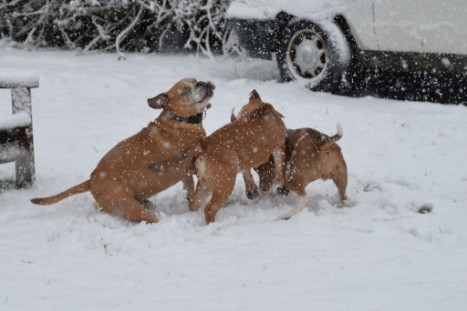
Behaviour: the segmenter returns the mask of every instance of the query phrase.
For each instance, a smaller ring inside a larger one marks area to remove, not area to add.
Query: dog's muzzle
[[[206,99],[211,98],[214,94],[215,85],[211,82],[204,82],[200,81],[195,83],[195,92],[200,98],[199,100],[195,100],[199,103],[206,100]]]

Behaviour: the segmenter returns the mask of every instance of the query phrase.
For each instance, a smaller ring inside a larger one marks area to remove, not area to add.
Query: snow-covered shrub
[[[70,1],[50,0],[0,0],[0,36],[10,39],[27,47],[53,46],[86,51],[95,49],[102,50],[116,50],[119,54],[122,50],[141,51],[158,50],[167,40],[167,34],[175,30],[182,34],[184,48],[197,50],[206,54],[211,54],[213,49],[220,49],[224,31],[225,13],[229,0],[94,0],[74,0]]]

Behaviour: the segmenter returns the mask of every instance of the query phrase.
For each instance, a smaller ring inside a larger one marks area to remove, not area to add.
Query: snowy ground
[[[414,102],[403,102],[370,98],[348,98],[311,92],[295,84],[278,84],[275,66],[268,62],[237,63],[196,59],[192,56],[128,55],[127,61],[119,61],[112,54],[80,55],[73,52],[31,52],[14,50],[4,45],[0,47],[0,68],[1,72],[32,71],[40,75],[40,87],[33,90],[33,103],[37,182],[30,190],[9,190],[0,192],[0,310],[332,310],[464,310],[467,305],[467,107]],[[294,198],[266,198],[259,202],[247,202],[240,177],[233,195],[233,203],[221,210],[214,225],[205,226],[202,212],[192,213],[188,211],[181,186],[177,185],[154,198],[161,221],[155,225],[133,224],[97,211],[90,194],[78,195],[49,207],[34,206],[28,201],[35,196],[51,195],[86,179],[101,157],[116,143],[138,131],[157,115],[147,106],[146,99],[165,90],[178,80],[190,76],[212,81],[218,86],[204,125],[208,133],[228,122],[232,107],[238,110],[247,101],[248,93],[254,88],[286,116],[285,121],[289,128],[311,127],[333,135],[337,121],[344,127],[344,136],[340,142],[349,170],[349,208],[337,209],[337,192],[332,182],[315,182],[307,188],[310,195],[307,209],[289,221],[274,221],[277,217],[293,207]],[[9,93],[0,91],[0,121],[10,112]],[[12,177],[13,165],[0,165],[0,178]],[[433,213],[422,215],[415,211],[424,204],[433,205]]]

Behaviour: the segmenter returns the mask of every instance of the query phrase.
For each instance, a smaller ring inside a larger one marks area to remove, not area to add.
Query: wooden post
[[[31,117],[31,121],[29,125],[22,128],[16,133],[16,137],[20,150],[20,156],[15,160],[16,180],[17,187],[29,187],[34,183],[35,179],[34,145],[33,142],[32,114],[31,97],[31,92],[29,87],[21,86],[11,90],[12,102],[12,110],[13,114],[21,112],[26,112]]]

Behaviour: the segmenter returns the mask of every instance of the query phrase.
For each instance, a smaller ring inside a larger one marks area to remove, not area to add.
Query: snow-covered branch
[[[110,0],[106,1],[82,0],[61,1],[57,0],[16,0],[12,1],[2,0],[0,4],[0,37],[6,37],[24,46],[30,47],[51,46],[77,50],[88,51],[93,49],[106,50],[114,50],[121,55],[121,50],[134,51],[149,51],[158,49],[158,42],[165,40],[162,36],[169,34],[171,30],[176,29],[184,35],[185,41],[181,45],[188,49],[195,49],[201,53],[211,55],[213,50],[220,50],[224,36],[225,12],[230,0]]]

